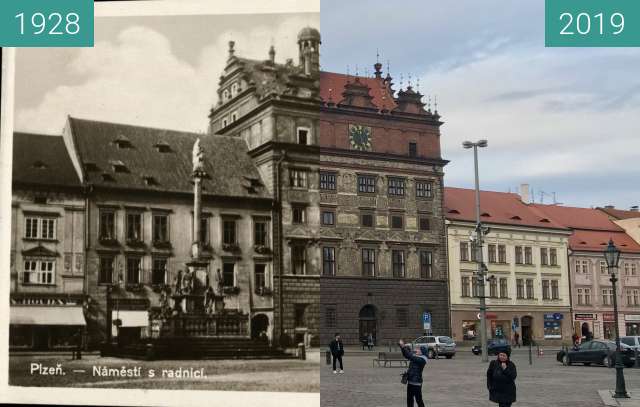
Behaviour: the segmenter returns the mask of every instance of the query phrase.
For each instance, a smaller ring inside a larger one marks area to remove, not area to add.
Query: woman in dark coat
[[[516,400],[516,389],[515,380],[517,376],[516,366],[513,362],[509,360],[509,356],[505,352],[500,352],[497,359],[492,361],[487,370],[487,387],[490,393],[490,400],[499,404],[499,407],[510,407]]]

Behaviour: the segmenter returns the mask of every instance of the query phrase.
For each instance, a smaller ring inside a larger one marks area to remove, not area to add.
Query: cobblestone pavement
[[[540,358],[533,356],[533,366],[528,365],[528,353],[519,350],[514,352],[513,358],[518,370],[517,386],[518,400],[513,407],[604,407],[597,390],[615,388],[615,370],[599,366],[564,366],[555,361],[555,352],[549,352]],[[325,365],[322,357],[321,374],[321,407],[383,407],[406,406],[405,388],[400,382],[400,374],[404,368],[372,368],[372,360],[378,353],[373,351],[371,355],[345,356],[345,373],[334,375],[330,366]],[[428,407],[486,406],[496,407],[497,405],[489,402],[486,387],[486,365],[477,357],[466,351],[457,354],[455,358],[450,360],[445,359],[431,360],[424,372],[425,382],[423,393]],[[624,369],[627,388],[640,389],[640,369]]]

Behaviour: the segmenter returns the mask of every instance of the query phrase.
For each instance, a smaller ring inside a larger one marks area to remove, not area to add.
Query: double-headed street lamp
[[[615,398],[630,398],[627,393],[623,371],[624,365],[623,367],[619,330],[619,323],[617,301],[617,294],[616,283],[618,279],[616,276],[615,271],[618,267],[620,256],[620,252],[616,247],[610,238],[607,248],[604,252],[604,256],[606,261],[612,287],[614,293],[613,298],[615,325],[616,344],[615,359],[616,381]]]
[[[476,251],[477,273],[477,279],[479,287],[480,311],[480,327],[481,353],[483,362],[488,362],[487,330],[486,323],[486,303],[485,288],[486,266],[483,262],[483,255],[482,251],[483,243],[483,236],[487,233],[487,229],[482,227],[480,215],[480,194],[479,183],[478,160],[478,148],[487,147],[488,143],[485,139],[475,142],[465,141],[462,144],[465,149],[469,149],[473,148],[474,152],[475,186],[476,216],[476,221],[475,238],[471,249]]]

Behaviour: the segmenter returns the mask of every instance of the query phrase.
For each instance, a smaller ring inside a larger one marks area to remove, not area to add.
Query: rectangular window
[[[432,198],[433,196],[433,183],[429,181],[416,181],[416,197],[421,198]]]
[[[417,157],[417,143],[415,142],[410,142],[409,145],[409,157],[413,158]]]
[[[507,263],[506,252],[506,245],[498,245],[498,262],[502,264],[506,264]]]
[[[508,282],[507,278],[500,278],[500,298],[508,298]]]
[[[636,306],[640,305],[640,290],[634,289],[633,292],[633,299],[634,297],[633,305]]]
[[[632,276],[636,276],[637,274],[637,267],[636,263],[632,263],[634,264],[631,264],[631,274]]]
[[[632,305],[632,291],[630,290],[626,290],[627,307]]]
[[[540,251],[541,265],[548,265],[548,263],[547,248],[540,248]]]
[[[335,224],[335,212],[330,210],[323,210],[321,213],[321,224],[325,226],[334,226]]]
[[[577,290],[577,303],[578,305],[582,305],[584,304],[583,295],[583,289],[579,288]]]
[[[525,298],[524,293],[524,280],[522,279],[516,279],[517,297],[517,299],[523,299]]]
[[[392,265],[393,277],[399,278],[403,278],[406,276],[405,263],[405,252],[402,250],[392,250]]]
[[[223,287],[235,287],[235,263],[224,263],[223,266]]]
[[[36,239],[44,239],[51,240],[55,239],[56,233],[55,235],[56,219],[50,218],[28,217],[25,220],[25,238]]]
[[[153,240],[156,242],[169,242],[168,225],[168,215],[164,214],[153,214]]]
[[[551,298],[554,300],[558,300],[559,298],[559,289],[558,280],[552,280],[551,283]]]
[[[391,228],[394,229],[403,229],[404,225],[404,216],[402,215],[391,215]]]
[[[302,224],[306,223],[306,208],[303,206],[293,206],[292,209],[292,223],[297,224]]]
[[[408,312],[407,308],[401,307],[403,308],[396,308],[396,327],[399,328],[404,328],[408,327]]]
[[[488,259],[489,263],[496,263],[496,245],[494,244],[489,244],[488,247]]]
[[[307,145],[309,140],[308,141],[308,136],[309,130],[304,128],[298,128],[297,132],[298,134],[298,144],[305,145]]]
[[[498,280],[495,278],[493,278],[489,280],[490,297],[495,298],[499,297],[498,296]]]
[[[549,280],[542,280],[542,292],[543,300],[547,300],[550,299],[550,287]]]
[[[141,258],[137,257],[128,257],[126,260],[126,284],[139,284],[141,279],[140,280],[141,262]]]
[[[422,279],[433,279],[433,259],[432,252],[423,250],[424,251],[420,251],[420,273]]]
[[[480,288],[479,286],[477,277],[473,276],[471,279],[472,292],[472,296],[475,297],[480,297]]]
[[[558,264],[557,249],[553,248],[550,248],[549,251],[549,262],[551,266],[557,266]]]
[[[370,227],[368,228],[374,227],[374,218],[375,220],[374,214],[368,213],[362,213],[361,216],[361,226],[366,227]]]
[[[323,247],[323,275],[336,276],[336,269],[335,248],[333,247]]]
[[[41,220],[41,238],[50,240],[55,239],[55,219],[51,219],[43,218]]]
[[[584,291],[584,304],[587,305],[591,305],[591,292],[589,288],[585,288]]]
[[[254,244],[259,246],[270,247],[269,240],[269,222],[265,220],[254,219]]]
[[[294,169],[290,169],[290,186],[294,188],[307,188],[307,172],[304,170]]]
[[[388,193],[389,195],[398,196],[404,196],[405,194],[405,179],[401,178],[395,178],[389,177],[388,180]]]
[[[525,254],[525,264],[529,265],[533,264],[532,253],[532,248],[530,247],[526,247],[524,248]]]
[[[630,274],[630,263],[626,262],[624,264],[624,272],[625,276],[629,276]]]
[[[114,260],[115,260],[113,256],[103,256],[99,258],[99,269],[98,284],[113,284]]]
[[[336,173],[320,172],[320,184],[319,186],[321,190],[325,190],[334,191],[336,190]]]
[[[523,248],[520,246],[516,246],[515,249],[515,263],[518,264],[523,264]]]
[[[28,284],[37,284],[48,285],[55,284],[55,261],[51,260],[25,260],[24,265],[23,283]]]
[[[471,242],[470,245],[470,259],[472,262],[476,262],[478,257],[477,256],[478,248],[475,242]]]
[[[167,284],[167,258],[154,258],[152,268],[152,281],[151,281],[153,285],[160,285]]]
[[[428,217],[425,217],[423,216],[419,218],[419,230],[424,231],[430,230],[430,222]]]
[[[362,251],[362,257],[363,275],[367,277],[374,277],[376,270],[376,258],[375,249],[363,248]]]
[[[584,274],[588,274],[589,272],[588,267],[589,269],[589,264],[587,260],[583,260],[582,263],[582,273]]]
[[[609,274],[608,271],[607,265],[605,261],[600,261],[600,271],[601,275],[605,275]]]
[[[259,289],[267,287],[266,276],[266,265],[264,264],[255,264],[254,267],[254,284],[256,289]]]
[[[237,243],[236,236],[236,219],[223,219],[223,244],[227,244],[232,245]]]
[[[460,242],[460,257],[461,261],[469,261],[469,246],[468,242]]]
[[[27,217],[25,220],[25,238],[30,238],[35,239],[39,237],[38,230],[39,219],[35,218]]]
[[[608,299],[609,299],[608,294],[608,289],[602,289],[602,301],[603,305],[610,305]]]
[[[126,218],[127,226],[126,224],[127,232],[127,241],[136,242],[142,240],[142,213],[127,213]]]
[[[469,282],[469,278],[468,276],[465,276],[461,277],[461,293],[462,297],[470,297]]]
[[[376,176],[372,176],[358,175],[358,193],[376,193]]]
[[[306,249],[304,245],[292,245],[292,270],[293,274],[298,275],[305,275],[306,269]]]
[[[336,308],[332,307],[327,307],[325,310],[325,326],[328,328],[335,328],[337,325],[337,312]]]
[[[534,292],[533,279],[527,279],[526,282],[526,291],[527,299],[534,299]]]
[[[115,233],[115,212],[111,210],[101,210],[99,215],[100,219],[99,228],[99,238],[102,240],[111,240],[116,238]]]

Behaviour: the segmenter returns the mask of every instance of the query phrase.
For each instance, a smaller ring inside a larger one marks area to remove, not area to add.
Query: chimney
[[[521,200],[525,203],[530,203],[530,197],[529,184],[521,184],[520,187],[520,194]]]

